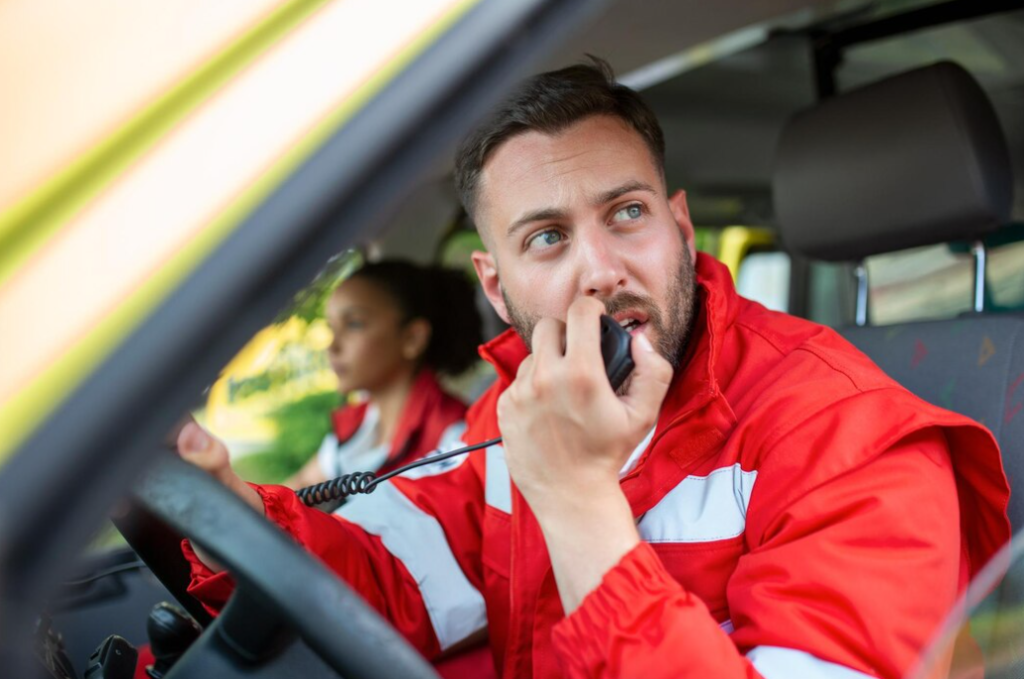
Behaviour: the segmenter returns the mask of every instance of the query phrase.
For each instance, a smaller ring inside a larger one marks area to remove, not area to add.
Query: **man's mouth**
[[[624,329],[630,334],[634,335],[642,331],[646,324],[647,318],[641,314],[636,312],[621,312],[614,315],[613,317],[620,325]]]

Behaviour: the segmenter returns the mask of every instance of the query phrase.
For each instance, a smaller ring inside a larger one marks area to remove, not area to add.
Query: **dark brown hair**
[[[665,152],[663,132],[653,112],[635,91],[615,82],[611,67],[605,61],[591,56],[591,62],[537,75],[527,80],[486,119],[477,129],[464,139],[457,152],[455,162],[455,183],[460,199],[470,216],[474,215],[480,174],[490,154],[504,142],[516,135],[529,131],[555,134],[590,116],[605,115],[617,117],[637,132],[645,142],[657,167],[663,172]]]

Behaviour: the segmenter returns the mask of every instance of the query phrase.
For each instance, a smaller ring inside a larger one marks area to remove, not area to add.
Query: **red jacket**
[[[504,677],[802,677],[899,677],[909,669],[964,584],[1011,535],[1005,513],[1009,493],[994,440],[981,425],[913,398],[832,330],[775,312],[737,296],[724,266],[701,254],[697,266],[701,305],[686,358],[663,404],[653,440],[622,484],[645,541],[624,557],[572,615],[564,617],[541,531],[523,498],[510,483],[500,446],[386,486],[346,506],[344,519],[305,509],[286,488],[259,487],[268,515],[349,582],[428,657],[486,625],[496,661]],[[527,352],[518,337],[505,333],[482,351],[498,370],[498,381],[469,412],[468,443],[496,436],[495,403]],[[213,576],[196,562],[191,591],[210,604],[222,602],[229,591],[226,574]]]
[[[444,391],[431,370],[422,368],[416,376],[403,409],[385,462],[379,469],[371,470],[381,474],[431,453],[452,436],[457,439],[464,429],[464,418],[468,407],[463,402]],[[333,433],[339,443],[345,443],[354,435],[364,421],[369,402],[338,408],[332,414]]]

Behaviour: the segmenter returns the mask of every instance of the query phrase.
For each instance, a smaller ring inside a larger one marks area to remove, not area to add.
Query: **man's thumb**
[[[631,344],[631,353],[635,366],[625,399],[626,403],[635,414],[646,419],[655,420],[673,376],[673,368],[654,348],[645,334],[641,333],[633,337]]]

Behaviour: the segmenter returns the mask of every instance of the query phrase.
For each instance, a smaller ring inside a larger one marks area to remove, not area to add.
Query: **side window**
[[[837,263],[812,261],[810,271],[808,318],[813,321],[832,327],[837,327],[852,324],[854,319],[856,290],[853,274],[853,266],[845,263]]]
[[[1003,235],[1009,242],[1001,245],[990,245],[988,270],[988,307],[995,311],[1024,311],[1024,224],[1017,224],[1014,229],[1005,231]]]
[[[973,278],[971,257],[964,253],[954,253],[947,245],[936,245],[866,258],[869,281],[869,322],[873,325],[883,325],[916,320],[950,318],[970,310]]]
[[[257,333],[225,367],[208,392],[206,403],[195,413],[196,419],[227,444],[237,470],[244,478],[259,482],[278,482],[290,475],[315,451],[330,428],[330,412],[341,403],[335,376],[327,360],[326,351],[331,341],[331,332],[324,318],[323,304],[333,288],[363,264],[364,257],[359,251],[349,250],[333,258],[313,282],[301,291],[275,321]]]
[[[973,289],[973,259],[965,246],[936,245],[929,247],[871,257],[867,261],[869,280],[869,319],[872,324],[881,325],[920,319],[950,318],[971,310]],[[1024,309],[1024,240],[989,245],[986,284],[986,309],[992,311],[1018,311]]]

